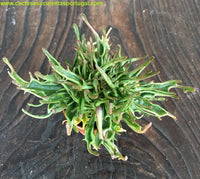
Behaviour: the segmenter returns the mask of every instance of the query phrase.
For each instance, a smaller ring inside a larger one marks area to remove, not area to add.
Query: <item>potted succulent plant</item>
[[[56,113],[63,112],[65,118],[62,123],[66,125],[67,135],[71,135],[72,130],[82,133],[87,144],[87,148],[90,153],[97,156],[101,145],[105,146],[113,159],[116,158],[123,160],[128,160],[120,152],[115,144],[116,136],[125,131],[122,127],[121,122],[125,123],[134,131],[138,133],[144,133],[151,126],[151,122],[147,125],[143,127],[138,124],[139,120],[145,115],[160,118],[164,116],[169,116],[175,119],[177,118],[158,105],[153,103],[155,101],[163,101],[167,97],[176,98],[176,94],[170,91],[171,88],[181,88],[185,92],[192,92],[195,90],[191,87],[179,85],[180,81],[176,80],[167,81],[160,83],[156,83],[152,81],[146,83],[144,80],[158,74],[158,72],[144,72],[144,69],[155,59],[152,57],[148,58],[145,62],[138,67],[132,70],[130,68],[133,62],[138,61],[147,57],[128,58],[121,55],[121,50],[120,46],[117,54],[113,55],[111,52],[108,36],[111,30],[110,28],[107,32],[103,28],[103,34],[101,38],[89,23],[85,15],[81,13],[81,18],[87,25],[93,34],[94,40],[91,36],[87,42],[84,35],[80,36],[78,28],[76,24],[73,25],[77,40],[76,54],[72,66],[68,61],[65,69],[47,50],[43,50],[48,59],[53,70],[51,74],[45,75],[39,72],[35,72],[35,78],[31,73],[29,82],[22,79],[15,71],[7,59],[3,58],[4,62],[11,68],[9,74],[18,88],[34,95],[40,98],[39,104],[29,104],[30,106],[39,107],[43,105],[47,105],[47,115],[34,115],[22,109],[24,113],[32,117],[40,119],[47,118]]]

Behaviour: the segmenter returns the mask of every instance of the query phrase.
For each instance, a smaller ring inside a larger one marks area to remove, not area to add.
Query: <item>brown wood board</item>
[[[47,60],[42,52],[42,47],[46,49],[63,64],[65,58],[72,60],[75,53],[76,38],[73,29],[73,23],[77,23],[82,33],[89,37],[91,33],[85,24],[81,23],[79,16],[83,11],[87,16],[89,21],[100,34],[103,26],[113,28],[110,38],[114,52],[117,48],[117,44],[121,44],[123,55],[130,57],[143,56],[147,54],[155,56],[155,60],[148,68],[161,73],[153,79],[158,82],[173,79],[181,79],[183,84],[195,87],[196,92],[185,94],[180,90],[176,90],[179,100],[170,99],[160,104],[177,117],[177,121],[167,117],[160,121],[155,118],[144,117],[142,121],[145,125],[149,121],[153,122],[152,128],[143,135],[136,134],[125,126],[128,132],[118,137],[117,145],[122,153],[128,156],[128,161],[125,162],[111,159],[107,151],[103,147],[98,158],[88,153],[85,142],[82,135],[73,132],[71,136],[67,136],[64,127],[61,123],[64,118],[62,114],[57,114],[46,120],[33,119],[21,112],[22,107],[33,113],[39,113],[36,109],[28,108],[27,103],[38,101],[33,95],[26,94],[16,89],[7,73],[8,67],[0,60],[0,178],[24,178],[103,178],[174,178],[196,179],[200,178],[200,97],[199,93],[200,77],[200,1],[192,0],[159,0],[126,0],[122,1],[112,0],[102,0],[103,6],[67,6],[0,6],[0,59],[4,56],[8,58],[18,73],[25,79],[29,79],[28,72],[42,71],[44,73],[50,73],[50,67]],[[40,115],[45,112],[45,107],[39,111]],[[132,66],[142,64],[138,62]]]

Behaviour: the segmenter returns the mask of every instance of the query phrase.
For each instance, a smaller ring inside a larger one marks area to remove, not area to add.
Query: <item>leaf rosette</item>
[[[30,73],[30,81],[25,81],[17,74],[12,66],[6,58],[3,58],[4,62],[11,68],[9,74],[18,88],[34,95],[40,98],[38,105],[28,104],[33,107],[39,107],[43,105],[47,105],[47,114],[42,116],[32,114],[22,108],[24,113],[32,117],[40,119],[47,118],[56,113],[63,112],[65,117],[62,123],[66,125],[67,133],[70,136],[72,129],[77,132],[84,134],[88,151],[92,154],[98,156],[98,151],[102,145],[107,149],[113,159],[116,158],[127,161],[127,157],[122,155],[115,144],[116,136],[125,131],[122,127],[122,122],[128,125],[131,129],[137,133],[145,133],[151,125],[151,122],[143,127],[137,123],[144,115],[149,116],[154,116],[160,119],[165,116],[169,116],[176,119],[176,117],[157,104],[152,103],[155,101],[164,101],[166,97],[177,98],[176,94],[170,91],[171,88],[181,88],[185,92],[192,92],[195,90],[191,87],[179,85],[180,80],[171,80],[160,83],[156,83],[152,81],[146,83],[144,80],[158,74],[158,72],[145,72],[144,70],[154,59],[154,57],[150,57],[140,66],[130,71],[132,63],[148,57],[127,58],[121,55],[121,47],[119,46],[118,54],[114,56],[111,52],[108,36],[111,30],[110,28],[107,33],[103,28],[103,34],[101,38],[89,23],[84,13],[80,16],[90,29],[95,38],[90,37],[88,41],[86,41],[84,34],[80,36],[78,28],[76,24],[73,25],[77,40],[76,54],[72,66],[67,60],[67,68],[64,68],[47,50],[43,49],[43,51],[47,57],[53,70],[51,74],[45,75],[39,72],[35,72],[35,78]]]

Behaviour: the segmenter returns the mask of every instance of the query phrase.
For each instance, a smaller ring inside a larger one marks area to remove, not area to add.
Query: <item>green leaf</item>
[[[65,84],[61,84],[70,96],[76,103],[79,103],[79,101],[76,95],[75,95],[73,90],[71,90],[69,86]]]
[[[141,130],[141,126],[135,122],[129,121],[126,119],[122,120],[125,121],[125,122],[131,129],[137,133],[139,133],[143,130]]]
[[[112,158],[113,159],[117,158],[125,161],[128,159],[126,155],[125,158],[119,151],[117,147],[114,143],[114,142],[109,141],[108,143],[108,141],[104,141],[103,144],[106,148],[110,154]]]
[[[81,85],[82,83],[82,82],[81,78],[74,73],[70,71],[65,70],[63,67],[55,66],[52,68],[59,74],[65,78],[67,78],[65,79],[73,82],[76,84]]]
[[[175,119],[177,118],[175,116],[171,114],[163,108],[156,104],[151,103],[147,100],[143,99],[140,100],[134,101],[134,103],[137,107],[137,109],[141,110],[141,112],[143,111],[151,115],[155,116],[159,118],[166,116],[169,116]]]
[[[74,31],[76,35],[78,41],[80,41],[80,37],[78,28],[76,24],[73,24]]]
[[[45,54],[49,60],[49,61],[53,63],[54,65],[59,66],[61,67],[60,63],[45,49],[44,48],[42,49]]]
[[[56,103],[60,103],[60,102],[65,100],[65,101],[70,98],[68,97],[67,96],[66,92],[57,92],[55,93],[54,93],[50,95],[49,96],[44,98],[41,100],[40,99],[40,103],[45,104]]]
[[[40,79],[38,78],[40,78],[48,82],[52,82],[56,83],[58,80],[55,75],[55,74],[48,75],[44,75],[39,72],[35,72],[35,75],[38,80]]]
[[[101,40],[100,39],[99,35],[98,34],[90,24],[88,21],[86,15],[85,17],[85,13],[84,15],[82,12],[81,17],[86,24],[92,32],[94,35],[97,41]]]
[[[43,50],[45,54],[48,58],[51,63],[52,68],[56,71],[55,72],[62,76],[68,80],[69,80],[79,85],[81,85],[82,80],[81,79],[79,76],[72,72],[64,69],[60,64],[49,52],[44,49]]]
[[[74,116],[76,116],[76,110],[74,110],[77,106],[77,104],[73,102],[74,103],[68,104],[68,105],[65,110],[65,115],[68,121],[68,122],[73,121]]]
[[[53,83],[48,83],[40,82],[36,80],[31,80],[31,81],[26,87],[26,89],[33,89],[39,91],[45,91],[43,92],[48,91],[52,91],[56,92],[58,90],[62,88],[62,85],[55,83],[51,82]]]
[[[151,82],[148,84],[142,86],[147,87],[148,87],[161,90],[163,91],[167,91],[167,92],[172,88],[178,87],[178,85],[176,85],[182,81],[178,80],[170,80],[168,81],[163,82],[161,83],[157,83]]]
[[[150,58],[137,68],[130,72],[129,73],[130,78],[139,76],[140,73],[154,60],[154,57],[152,57]]]
[[[193,87],[187,86],[177,85],[178,88],[180,88],[185,92],[183,93],[191,92],[195,92],[195,89]]]
[[[119,57],[115,58],[111,60],[107,63],[102,66],[103,71],[104,70],[111,66],[113,66],[117,63],[121,63],[121,67],[122,66],[127,62],[131,62],[130,63],[146,58],[144,57],[139,57],[135,58],[125,59],[128,57]]]
[[[113,84],[111,80],[105,72],[96,64],[95,65],[97,69],[105,80],[110,87],[111,89],[115,89],[115,85]]]
[[[84,95],[83,94],[80,98],[79,103],[80,114],[83,114],[84,113],[84,109],[85,103]]]
[[[30,113],[23,109],[21,110],[27,115],[34,118],[39,119],[45,119],[51,116],[53,113],[52,111],[45,115],[35,115]]]
[[[94,134],[94,121],[90,120],[85,129],[85,139],[84,139],[87,143],[87,148],[90,153],[96,156],[97,156],[100,154],[95,151],[91,149],[92,145],[96,147],[100,145],[99,143],[101,143],[99,140],[97,144],[96,143],[96,138]]]
[[[102,70],[106,70],[107,68],[113,66],[117,63],[124,62],[125,61],[127,57],[117,57],[119,58],[115,58],[111,60],[102,66]],[[130,59],[129,58],[129,60],[130,60]]]
[[[159,74],[161,72],[158,71],[156,72],[148,72],[144,74],[139,76],[137,79],[138,81],[147,79],[154,76]]]
[[[7,58],[3,58],[3,60],[9,67],[11,71],[12,72],[8,72],[9,76],[18,84],[19,84],[19,86],[20,88],[25,86],[29,83],[28,82],[24,80],[16,73],[14,69],[10,63]]]
[[[29,106],[34,107],[39,107],[43,105],[42,103],[35,105],[37,104],[34,104],[28,103]]]

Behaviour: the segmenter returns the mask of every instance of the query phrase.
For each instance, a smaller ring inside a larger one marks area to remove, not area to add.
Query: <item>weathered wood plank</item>
[[[161,104],[178,118],[177,122],[167,117],[160,121],[154,118],[144,118],[143,123],[153,122],[152,128],[144,135],[138,135],[127,128],[127,133],[119,136],[117,143],[120,150],[130,158],[125,162],[111,159],[104,147],[99,158],[88,154],[82,135],[73,133],[70,137],[66,136],[64,127],[61,123],[63,119],[62,114],[55,115],[47,120],[32,119],[21,112],[22,106],[34,113],[39,113],[35,109],[27,108],[27,102],[37,102],[36,98],[31,95],[18,91],[7,74],[7,67],[0,60],[0,178],[130,178],[200,178],[200,97],[199,93],[200,75],[200,52],[199,47],[200,35],[200,2],[183,0],[173,1],[126,0],[122,1],[112,0],[108,1],[102,0],[104,6],[91,6],[85,7],[75,6],[71,7],[45,6],[0,6],[0,59],[5,55],[10,61],[16,70],[23,78],[28,79],[28,72],[34,72],[38,70],[48,74],[50,67],[41,49],[46,47],[61,63],[66,58],[73,60],[76,39],[72,27],[73,23],[77,23],[82,33],[86,33],[87,38],[91,34],[85,24],[81,23],[79,16],[81,12],[85,13],[91,23],[97,31],[101,32],[103,26],[113,28],[111,35],[112,48],[116,50],[117,44],[121,44],[123,54],[132,57],[146,55],[153,55],[157,58],[149,68],[160,72],[159,76],[154,78],[155,81],[162,81],[172,79],[181,79],[185,85],[190,85],[196,87],[196,92],[192,94],[184,94],[181,90],[177,90],[180,99],[167,101]],[[40,114],[44,113],[46,109],[42,108]]]

